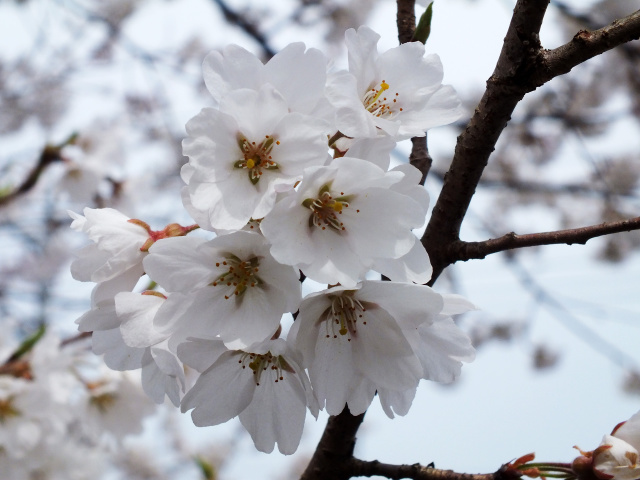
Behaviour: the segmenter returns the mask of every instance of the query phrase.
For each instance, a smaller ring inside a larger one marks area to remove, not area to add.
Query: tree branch
[[[460,227],[478,183],[499,136],[509,120],[516,105],[528,91],[528,86],[525,81],[533,58],[541,48],[538,35],[545,12],[548,5],[548,0],[519,0],[515,7],[513,16],[494,72],[488,81],[486,90],[465,131],[459,136],[453,160],[424,235],[421,240],[428,252],[434,269],[432,284],[447,266],[455,261],[447,256],[447,246],[459,240]]]
[[[397,15],[396,19],[398,32],[398,38],[400,44],[406,43],[412,40],[416,28],[415,7],[415,0],[397,0]]]
[[[552,50],[545,50],[542,55],[542,62],[537,69],[537,73],[532,80],[539,86],[560,75],[568,73],[572,68],[589,59],[630,41],[640,39],[640,9],[634,13],[623,18],[613,21],[610,25],[594,31],[581,30],[566,44]]]
[[[640,229],[640,216],[631,219],[572,229],[521,235],[512,232],[498,238],[480,242],[469,242],[457,241],[450,245],[450,257],[465,261],[473,259],[482,259],[491,254],[507,250],[535,246],[558,244],[585,244],[589,239],[610,234]]]
[[[0,197],[0,207],[10,203],[20,196],[29,192],[36,184],[44,170],[51,164],[58,161],[63,161],[61,151],[63,147],[75,141],[77,134],[72,134],[66,141],[59,145],[46,145],[41,152],[38,162],[29,173],[26,178],[15,190]]]
[[[240,14],[231,9],[223,0],[213,0],[221,10],[225,18],[228,22],[237,26],[256,41],[264,51],[265,56],[269,59],[273,57],[277,53],[270,45],[266,36],[259,31],[255,24],[247,20]]]
[[[353,459],[352,464],[353,472],[353,476],[364,476],[368,477],[376,475],[385,477],[394,480],[398,480],[406,478],[416,480],[513,480],[520,479],[521,475],[514,469],[510,468],[506,465],[501,467],[497,472],[490,474],[467,474],[459,473],[449,470],[441,470],[423,466],[419,464],[409,465],[397,465],[387,464],[376,461],[365,461],[357,459]]]
[[[568,43],[556,49],[545,51],[540,44],[538,34],[549,0],[519,0],[517,4],[494,72],[488,81],[486,90],[465,131],[459,136],[451,166],[445,178],[442,190],[434,207],[432,216],[421,241],[429,253],[434,269],[431,285],[446,267],[462,258],[451,255],[461,251],[451,246],[459,241],[460,226],[499,136],[509,120],[516,105],[525,95],[556,76],[566,73],[578,64],[626,42],[640,37],[640,11],[593,32],[581,31]]]
[[[330,417],[322,437],[307,468],[301,477],[301,480],[346,480],[351,477],[350,469],[356,438],[356,433],[364,418],[364,413],[356,416],[352,415],[346,406],[340,415]]]

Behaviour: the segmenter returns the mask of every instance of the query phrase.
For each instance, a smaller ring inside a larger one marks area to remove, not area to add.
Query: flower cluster
[[[390,152],[397,142],[459,118],[460,104],[452,87],[442,85],[442,68],[437,55],[425,56],[423,44],[410,42],[378,55],[378,35],[367,27],[346,32],[349,71],[331,72],[322,52],[292,43],[265,64],[244,49],[234,45],[208,55],[204,62],[204,80],[216,106],[204,109],[187,123],[183,151],[190,161],[182,168],[184,207],[208,236],[184,236],[196,227],[171,225],[158,232],[113,210],[85,210],[84,216],[73,214],[73,228],[86,232],[92,241],[71,267],[76,279],[96,282],[90,311],[78,320],[81,331],[93,331],[93,347],[112,369],[125,370],[141,368],[144,390],[158,403],[166,396],[184,411],[190,411],[197,426],[216,425],[238,416],[260,451],[294,453],[300,441],[307,409],[315,416],[322,409],[335,416],[346,407],[355,415],[365,411],[377,393],[388,416],[407,414],[421,378],[447,383],[459,376],[461,365],[475,357],[469,338],[455,326],[451,316],[474,308],[469,302],[455,295],[441,295],[424,285],[432,275],[427,253],[412,231],[425,223],[429,200],[416,169],[407,164],[390,169]],[[306,277],[328,287],[303,298],[301,285]],[[152,288],[133,293],[143,272]],[[298,316],[284,340],[282,320]],[[373,270],[391,281],[366,280]],[[185,366],[199,374],[185,375]]]
[[[113,444],[127,435],[142,432],[142,419],[155,411],[154,405],[147,398],[134,380],[125,375],[102,368],[94,368],[71,347],[61,348],[60,340],[51,333],[40,333],[16,349],[0,351],[0,468],[3,478],[11,479],[30,478],[68,478],[73,479],[96,478],[106,465],[109,450],[113,450]],[[28,351],[23,347],[31,342],[36,342]]]

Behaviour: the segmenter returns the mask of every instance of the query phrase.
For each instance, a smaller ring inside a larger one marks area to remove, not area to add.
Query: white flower
[[[78,258],[71,264],[71,273],[76,280],[85,281],[102,282],[113,279],[121,275],[126,275],[129,270],[137,268],[141,272],[141,262],[146,253],[142,249],[150,238],[148,230],[135,221],[116,210],[109,208],[98,209],[84,208],[84,217],[73,212],[68,212],[74,220],[71,225],[72,229],[86,233],[93,243],[85,247],[78,254]]]
[[[350,137],[375,137],[382,134],[404,138],[424,135],[427,129],[453,122],[461,116],[460,102],[453,88],[441,84],[443,75],[442,66],[437,55],[424,56],[424,45],[419,42],[410,42],[391,49],[379,55],[377,49],[379,35],[367,27],[363,26],[356,31],[350,28],[345,35],[349,60],[349,72],[340,72],[330,77],[327,95],[336,109],[336,124],[339,131]]]
[[[303,366],[307,368],[313,388],[321,406],[326,403],[326,410],[331,415],[338,415],[346,404],[353,415],[364,412],[370,404],[376,391],[381,392],[380,399],[386,411],[399,396],[410,404],[420,378],[424,377],[424,368],[411,345],[419,341],[417,332],[421,326],[435,317],[443,308],[443,298],[428,287],[406,283],[364,281],[354,289],[337,287],[307,296],[300,305],[300,312],[290,331],[288,339],[303,355]]]
[[[261,223],[261,229],[266,238],[272,243],[271,252],[277,261],[298,267],[310,278],[319,282],[352,286],[373,266],[377,259],[396,259],[408,253],[415,246],[416,238],[410,230],[424,223],[424,208],[407,194],[394,190],[393,185],[401,182],[404,175],[400,172],[385,172],[371,162],[354,158],[344,157],[333,160],[329,166],[306,169],[304,177],[296,192],[279,200],[272,211]]]
[[[220,103],[225,96],[234,90],[245,88],[259,91],[266,82],[274,87],[285,99],[290,111],[312,115],[317,118],[329,109],[324,94],[327,60],[322,52],[312,48],[305,50],[305,45],[299,41],[288,45],[264,64],[253,54],[238,45],[227,45],[222,52],[213,51],[203,61],[203,75],[206,86],[216,102]]]
[[[605,435],[600,445],[593,453],[593,466],[596,476],[601,479],[632,480],[640,478],[640,411],[625,422],[618,425],[610,435]]]
[[[63,175],[57,187],[59,191],[64,192],[75,202],[82,205],[90,204],[95,201],[96,196],[109,189],[102,188],[110,185],[107,179],[116,179],[121,176],[121,171],[126,157],[124,145],[124,129],[119,121],[116,125],[95,124],[86,129],[70,144],[64,147],[63,151],[64,169]]]
[[[51,375],[51,378],[44,377],[31,379],[17,378],[7,375],[0,375],[0,451],[5,450],[12,458],[23,458],[30,455],[35,448],[42,445],[50,445],[60,441],[63,437],[67,424],[71,420],[73,413],[67,402],[61,402],[63,397],[68,398],[71,391],[62,392],[71,385],[65,384],[58,385],[53,382],[59,375]],[[69,372],[58,372],[63,375]]]
[[[167,239],[154,245],[144,263],[145,269],[150,277],[171,293],[154,318],[154,325],[161,331],[172,330],[170,345],[175,345],[187,337],[212,338],[218,336],[231,348],[237,348],[270,338],[278,328],[282,314],[296,310],[301,299],[301,290],[297,272],[291,267],[277,263],[269,252],[269,245],[261,234],[240,231],[208,240],[184,237]]]
[[[268,84],[257,90],[241,89],[232,91],[222,99],[220,109],[205,108],[186,124],[188,136],[183,142],[183,153],[191,159],[183,178],[188,181],[189,201],[188,207],[204,213],[197,216],[200,221],[206,212],[207,222],[200,225],[204,228],[229,230],[240,229],[252,218],[257,219],[264,217],[272,208],[278,191],[290,188],[299,180],[304,168],[325,163],[328,159],[327,144],[324,123],[313,118],[296,112],[290,113],[286,100]]]
[[[250,434],[258,450],[270,453],[277,442],[280,453],[293,454],[297,448],[302,434],[307,406],[316,417],[318,410],[305,372],[299,365],[298,358],[283,339],[264,341],[245,350],[226,350],[220,340],[186,342],[180,345],[178,352],[185,364],[200,368],[205,367],[208,360],[213,362],[201,375],[192,388],[183,399],[181,408],[183,412],[194,409],[191,415],[195,426],[207,426],[221,424],[237,416]]]
[[[137,382],[128,374],[105,371],[103,376],[97,381],[87,384],[88,398],[83,411],[83,425],[88,433],[94,437],[99,437],[105,431],[120,439],[126,435],[142,432],[142,421],[145,416],[154,413],[155,407],[144,394]]]

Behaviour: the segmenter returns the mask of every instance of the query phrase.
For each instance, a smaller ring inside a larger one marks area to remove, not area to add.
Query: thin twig
[[[521,475],[516,470],[505,465],[496,472],[489,474],[469,474],[459,473],[449,470],[442,470],[423,466],[419,464],[409,465],[395,465],[382,463],[378,461],[366,461],[355,459],[352,462],[353,476],[364,476],[368,477],[376,475],[385,477],[394,480],[406,479],[421,480],[513,480],[520,479]]]
[[[585,244],[590,239],[610,234],[640,229],[640,216],[626,220],[606,223],[578,228],[547,232],[519,235],[512,232],[497,238],[479,242],[471,242],[457,241],[450,245],[450,257],[465,261],[472,259],[481,259],[491,254],[507,250],[535,246],[558,244]]]
[[[222,0],[213,0],[221,10],[227,21],[232,24],[237,26],[256,41],[259,44],[268,60],[276,54],[276,51],[271,47],[267,38],[258,28],[255,24],[251,22],[239,13],[233,10]]]

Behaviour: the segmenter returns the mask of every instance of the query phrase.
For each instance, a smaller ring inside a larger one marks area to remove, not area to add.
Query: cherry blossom
[[[418,336],[417,330],[442,310],[443,298],[428,287],[406,283],[363,281],[354,288],[336,287],[308,296],[302,302],[299,315],[289,333],[288,339],[302,354],[304,367],[308,368],[311,383],[319,401],[331,415],[338,415],[346,404],[354,415],[364,412],[371,403],[376,390],[401,393],[415,390],[419,381],[424,375],[423,367],[411,344],[419,340],[409,338]]]
[[[594,472],[599,479],[634,480],[640,477],[640,411],[627,420],[618,425],[613,431],[611,435],[605,435],[600,445],[593,453],[592,459]]]
[[[404,174],[400,172],[385,172],[371,162],[344,156],[333,161],[327,166],[307,169],[302,182],[294,193],[279,200],[273,210],[261,223],[261,229],[266,238],[272,243],[271,252],[277,261],[298,267],[310,278],[322,283],[355,285],[373,265],[376,259],[396,259],[408,253],[415,246],[416,238],[410,230],[424,223],[424,208],[410,196],[393,189],[393,185],[401,182]]]
[[[439,57],[435,54],[424,56],[424,45],[419,42],[405,43],[378,55],[377,44],[380,36],[368,27],[362,26],[356,31],[350,28],[345,35],[349,60],[349,72],[339,72],[331,76],[328,85],[328,97],[336,109],[336,124],[339,131],[350,137],[373,137],[385,135],[401,138],[424,135],[429,128],[449,124],[461,116],[460,102],[452,87],[442,85],[443,71]]]
[[[83,418],[83,427],[88,434],[94,437],[99,437],[104,433],[108,433],[118,440],[127,435],[142,432],[142,419],[146,416],[152,414],[155,410],[154,406],[129,374],[105,371],[99,379],[87,384],[88,396],[87,401],[84,405]]]
[[[205,108],[186,125],[188,136],[183,142],[183,154],[189,157],[189,166],[183,177],[188,183],[189,209],[199,211],[198,218],[201,227],[209,229],[241,229],[251,218],[261,219],[273,208],[277,192],[291,188],[300,178],[304,168],[315,165],[323,165],[328,159],[325,123],[314,118],[295,112],[290,113],[286,100],[268,84],[257,90],[241,89],[232,91],[222,99],[219,109]]]
[[[219,336],[230,348],[247,345],[270,338],[278,328],[282,314],[296,310],[301,300],[301,289],[298,279],[298,273],[291,267],[277,263],[269,252],[269,245],[261,234],[240,231],[208,240],[185,237],[167,239],[154,245],[143,262],[147,273],[166,290],[171,293],[156,315],[154,325],[160,331],[172,330],[171,344],[176,344],[187,337],[212,338]]]
[[[181,408],[183,412],[193,409],[191,416],[196,426],[217,425],[237,416],[250,434],[258,450],[270,453],[277,442],[279,451],[284,454],[293,454],[297,448],[302,434],[307,406],[317,418],[318,408],[305,372],[300,366],[296,353],[280,338],[259,343],[242,350],[226,350],[221,340],[196,340],[181,345],[178,352],[184,363],[200,370],[212,361],[202,373],[191,390],[184,396]]]

